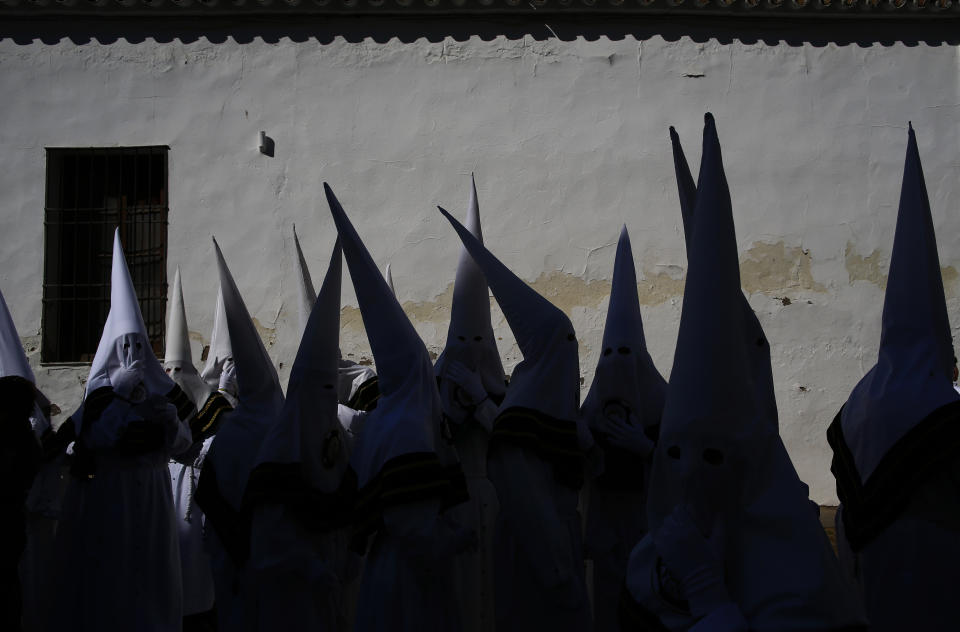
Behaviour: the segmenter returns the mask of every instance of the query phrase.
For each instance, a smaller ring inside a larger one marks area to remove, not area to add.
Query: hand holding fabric
[[[631,412],[627,421],[604,415],[600,416],[599,425],[614,446],[627,450],[644,458],[651,454],[655,446],[654,442],[646,436],[643,426],[638,418]]]
[[[234,396],[238,393],[236,372],[236,368],[232,358],[228,358],[224,362],[223,368],[219,380],[218,390]]]
[[[133,365],[129,367],[121,367],[111,374],[110,379],[114,392],[122,398],[130,400],[138,386],[142,383],[143,377],[143,373],[139,366]]]
[[[700,532],[688,510],[680,504],[664,521],[654,536],[654,546],[670,572],[680,583],[690,605],[691,615],[701,617],[730,604],[731,600],[724,583],[722,562],[705,536]],[[723,538],[720,527],[714,529],[713,539]]]
[[[446,377],[452,381],[472,399],[473,403],[477,404],[487,398],[487,392],[483,385],[480,374],[467,368],[462,362],[454,361],[449,364],[446,373]]]

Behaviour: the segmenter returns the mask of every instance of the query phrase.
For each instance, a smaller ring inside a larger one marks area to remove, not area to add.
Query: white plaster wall
[[[318,287],[334,240],[334,229],[322,194],[321,181],[330,181],[379,265],[391,262],[400,299],[433,353],[442,349],[459,241],[435,208],[436,203],[463,214],[471,171],[477,176],[486,242],[503,261],[571,314],[581,342],[581,369],[587,389],[598,354],[617,235],[622,222],[631,230],[650,349],[661,372],[670,372],[682,297],[685,257],[667,127],[676,125],[696,173],[703,111],[715,112],[734,203],[745,288],[771,342],[782,433],[800,474],[819,503],[836,502],[824,430],[856,382],[875,360],[885,277],[892,243],[908,119],[917,130],[936,225],[950,313],[957,325],[960,223],[959,51],[951,46],[825,46],[628,38],[571,41],[472,37],[469,41],[307,42],[154,42],[20,43],[0,39],[0,209],[0,283],[45,391],[67,415],[80,400],[83,368],[38,365],[41,310],[45,147],[167,144],[170,149],[170,274],[180,264],[196,363],[209,337],[217,279],[209,235],[216,235],[285,380],[298,342],[291,227],[295,221]],[[360,360],[370,357],[350,283],[344,285],[343,352]],[[508,369],[518,361],[518,349],[498,311],[494,322]],[[276,139],[275,158],[257,153],[258,130]]]

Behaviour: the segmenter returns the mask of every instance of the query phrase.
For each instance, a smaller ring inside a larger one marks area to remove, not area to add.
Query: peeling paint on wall
[[[748,293],[760,292],[764,293],[781,292],[787,289],[795,289],[804,291],[821,292],[827,291],[823,285],[815,281],[811,273],[811,257],[809,252],[798,246],[787,247],[783,241],[773,243],[755,243],[741,259],[740,272],[743,289]]]
[[[856,253],[852,242],[847,242],[845,253],[845,263],[848,274],[849,283],[852,284],[856,281],[866,281],[874,284],[882,289],[886,289],[887,275],[881,268],[881,262],[886,268],[886,259],[881,260],[881,254],[879,250],[875,250],[869,255],[864,257]]]

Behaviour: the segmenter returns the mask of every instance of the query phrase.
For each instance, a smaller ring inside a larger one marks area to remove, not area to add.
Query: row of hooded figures
[[[329,186],[323,185],[338,235],[323,283],[315,294],[297,242],[305,299],[301,340],[286,394],[215,241],[221,286],[211,348],[202,374],[192,365],[178,270],[173,291],[165,366],[153,355],[117,236],[114,245],[110,310],[79,409],[53,432],[4,304],[3,390],[9,422],[36,426],[9,462],[29,491],[23,573],[23,626],[51,630],[175,630],[214,624],[220,630],[582,631],[591,630],[957,630],[954,597],[960,549],[958,510],[960,397],[953,387],[953,352],[934,233],[914,132],[910,131],[877,363],[858,384],[828,430],[840,505],[836,555],[780,439],[768,341],[741,290],[732,209],[713,117],[707,114],[699,179],[695,182],[671,128],[688,265],[674,364],[667,384],[646,352],[631,245],[625,227],[618,242],[602,350],[592,386],[580,404],[577,338],[567,316],[510,271],[483,245],[474,185],[465,227],[441,208],[462,242],[446,348],[435,364]],[[343,360],[338,348],[342,260],[347,262],[377,371]],[[493,334],[488,288],[505,315],[523,356],[507,384]],[[59,505],[56,525],[42,510],[44,503]],[[589,591],[584,560],[593,560]]]

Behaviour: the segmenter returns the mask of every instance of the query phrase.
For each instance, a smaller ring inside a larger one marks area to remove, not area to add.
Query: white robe
[[[488,400],[472,415],[475,421],[455,434],[455,445],[465,477],[470,500],[450,509],[453,518],[463,525],[475,529],[478,539],[478,548],[474,551],[466,551],[456,556],[454,561],[458,603],[464,632],[493,632],[495,627],[494,578],[493,551],[496,523],[499,507],[495,489],[487,476],[486,456],[490,430],[497,411],[497,406]]]
[[[840,558],[862,591],[871,632],[911,630],[956,630],[958,621],[955,603],[960,577],[960,458],[951,463],[915,491],[912,499],[900,516],[858,552],[851,552],[841,528],[837,533]],[[837,515],[838,527],[842,517],[839,511]]]
[[[419,632],[432,631],[455,632],[460,629],[453,578],[452,556],[438,555],[438,551],[451,533],[439,514],[440,500],[429,500],[386,509],[383,513],[384,527],[378,531],[368,552],[361,584],[354,631],[359,632]]]
[[[178,540],[176,531],[170,478],[167,466],[170,455],[189,447],[190,429],[178,419],[173,405],[167,404],[158,423],[164,424],[165,440],[162,448],[140,455],[119,455],[111,451],[129,422],[143,419],[128,402],[115,398],[92,424],[86,424],[79,440],[96,454],[96,472],[92,478],[71,477],[65,497],[56,545],[59,565],[55,607],[51,609],[52,630],[77,630],[101,632],[105,630],[176,631],[181,629],[182,590]]]
[[[55,565],[55,546],[56,530],[61,511],[61,506],[67,483],[65,468],[65,454],[42,464],[27,498],[27,533],[26,546],[20,561],[20,577],[22,593],[22,626],[24,632],[42,631],[49,609],[49,596],[53,588],[53,576]]]
[[[495,548],[496,616],[498,632],[540,630],[582,632],[593,629],[584,573],[580,516],[577,508],[579,492],[556,483],[551,465],[534,454],[513,445],[502,444],[488,456],[488,473],[496,489],[500,505]]]
[[[202,511],[195,502],[194,493],[199,479],[202,461],[214,437],[208,437],[203,443],[197,458],[188,465],[175,460],[169,461],[169,469],[172,482],[175,515],[179,541],[183,594],[183,615],[187,616],[202,613],[211,609],[214,604],[214,590],[210,558],[204,547],[203,538],[205,518]]]
[[[324,632],[346,630],[350,627],[342,606],[341,583],[356,571],[356,564],[351,564],[346,545],[347,537],[344,531],[319,534],[311,533],[302,527],[286,508],[278,504],[263,504],[255,508],[252,525],[250,569],[257,586],[259,630],[266,632],[275,630]]]

